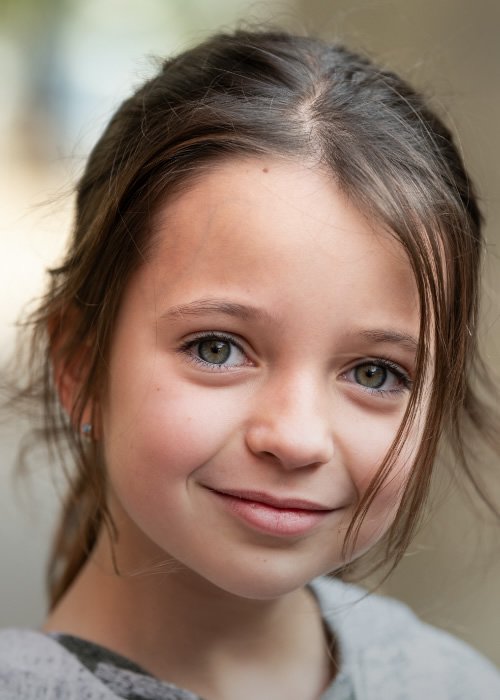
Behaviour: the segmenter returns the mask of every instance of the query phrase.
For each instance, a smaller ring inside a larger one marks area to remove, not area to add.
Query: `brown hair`
[[[346,537],[346,549],[354,541],[364,516],[388,473],[421,404],[424,371],[433,352],[432,389],[423,436],[395,521],[384,540],[383,560],[397,560],[409,542],[426,497],[439,440],[446,431],[460,464],[478,491],[487,499],[470,465],[464,440],[465,428],[472,426],[494,443],[493,431],[470,383],[475,361],[480,260],[482,251],[481,220],[473,188],[449,130],[402,79],[341,46],[277,31],[238,32],[218,35],[163,64],[158,74],[121,105],[91,154],[77,189],[77,208],[73,235],[63,264],[52,271],[50,288],[31,320],[33,331],[30,390],[42,397],[45,413],[44,436],[53,444],[68,444],[75,467],[68,471],[69,490],[49,564],[50,605],[56,604],[81,569],[103,525],[114,531],[106,501],[106,477],[97,442],[85,444],[79,430],[85,405],[97,405],[100,387],[105,386],[107,354],[122,293],[132,272],[147,255],[154,209],[215,160],[246,155],[273,154],[311,160],[330,172],[344,193],[395,237],[406,251],[416,279],[421,311],[421,322],[416,381],[405,417],[391,450],[359,505]],[[51,363],[81,372],[81,389],[68,418],[59,404]]]

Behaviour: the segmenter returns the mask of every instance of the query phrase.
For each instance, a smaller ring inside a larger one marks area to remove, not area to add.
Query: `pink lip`
[[[291,509],[315,511],[331,511],[331,507],[308,500],[295,498],[282,498],[269,495],[263,492],[232,490],[214,490],[221,495],[230,496],[245,500],[269,505],[277,509]]]
[[[329,514],[334,510],[318,503],[303,499],[289,498],[278,498],[265,493],[248,491],[221,491],[210,489],[234,515],[255,529],[268,534],[290,537],[304,535],[315,527]]]

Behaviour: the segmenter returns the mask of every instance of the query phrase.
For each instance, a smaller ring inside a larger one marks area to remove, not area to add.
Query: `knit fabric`
[[[319,700],[500,700],[500,673],[493,665],[464,643],[443,632],[423,623],[404,605],[391,599],[376,595],[367,596],[362,589],[335,580],[323,578],[313,582],[311,588],[316,596],[326,623],[337,642],[340,655],[340,669],[335,679]],[[153,677],[134,663],[111,651],[68,635],[49,635],[29,630],[12,629],[0,631],[0,700],[201,700],[197,695]]]

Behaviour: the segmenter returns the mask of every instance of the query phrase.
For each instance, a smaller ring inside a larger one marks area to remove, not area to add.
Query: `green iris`
[[[230,356],[231,352],[231,344],[227,341],[215,339],[208,339],[200,342],[197,347],[199,356],[205,362],[212,364],[220,365],[226,362]]]
[[[366,364],[356,367],[354,372],[356,381],[361,385],[368,388],[377,389],[381,388],[387,380],[387,369],[381,366],[373,364]]]

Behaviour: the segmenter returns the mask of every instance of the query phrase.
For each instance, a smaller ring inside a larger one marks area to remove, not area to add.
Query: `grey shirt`
[[[500,672],[488,661],[464,643],[441,631],[422,623],[407,607],[396,601],[376,595],[366,596],[363,590],[336,580],[323,578],[313,582],[311,587],[317,598],[326,624],[337,641],[341,661],[340,672],[319,700],[500,700]],[[56,638],[31,630],[9,629],[0,632],[0,700],[201,700],[198,696],[152,676],[130,661],[98,646],[87,643],[87,654],[85,660]]]

